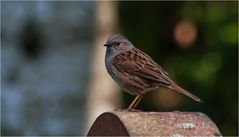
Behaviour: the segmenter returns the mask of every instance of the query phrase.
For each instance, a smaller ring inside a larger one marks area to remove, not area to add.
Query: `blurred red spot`
[[[180,95],[168,89],[164,88],[159,88],[159,90],[155,92],[152,98],[152,102],[155,104],[160,104],[158,105],[162,108],[175,108],[180,105],[181,101],[182,101]]]
[[[176,42],[180,48],[184,48],[185,49],[190,47],[194,45],[191,44],[193,44],[197,37],[197,29],[194,23],[187,21],[181,21],[183,22],[179,22],[176,26],[175,30],[174,31],[174,38]]]

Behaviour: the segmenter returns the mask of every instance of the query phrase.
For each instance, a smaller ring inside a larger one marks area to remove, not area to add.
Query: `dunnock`
[[[160,66],[150,57],[139,49],[135,48],[133,44],[129,40],[123,36],[119,35],[114,35],[109,38],[104,46],[106,46],[105,65],[107,70],[110,75],[122,89],[132,95],[137,95],[133,101],[129,106],[128,109],[132,109],[136,108],[138,104],[144,95],[146,93],[160,87],[165,87],[175,91],[177,91],[195,100],[195,101],[202,102],[199,98],[177,85],[174,81],[170,79],[169,74],[163,70],[161,66]]]

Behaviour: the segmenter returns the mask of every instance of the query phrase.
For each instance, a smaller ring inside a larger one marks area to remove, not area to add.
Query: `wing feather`
[[[137,49],[133,49],[131,50],[120,54],[115,57],[114,57],[113,61],[114,65],[118,71],[125,72],[131,75],[134,75],[139,77],[143,79],[147,79],[153,82],[159,82],[168,85],[170,85],[170,79],[168,78],[168,74],[155,62],[147,55],[141,51]]]

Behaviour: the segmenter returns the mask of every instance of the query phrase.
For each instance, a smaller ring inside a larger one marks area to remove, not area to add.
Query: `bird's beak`
[[[109,47],[111,45],[107,44],[104,44],[104,46]]]

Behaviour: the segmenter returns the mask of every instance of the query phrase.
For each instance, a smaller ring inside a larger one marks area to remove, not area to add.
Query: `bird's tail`
[[[174,82],[170,84],[169,88],[176,91],[180,92],[180,93],[189,97],[198,102],[202,102],[201,103],[203,102],[201,99],[187,91],[182,88],[175,83]]]

